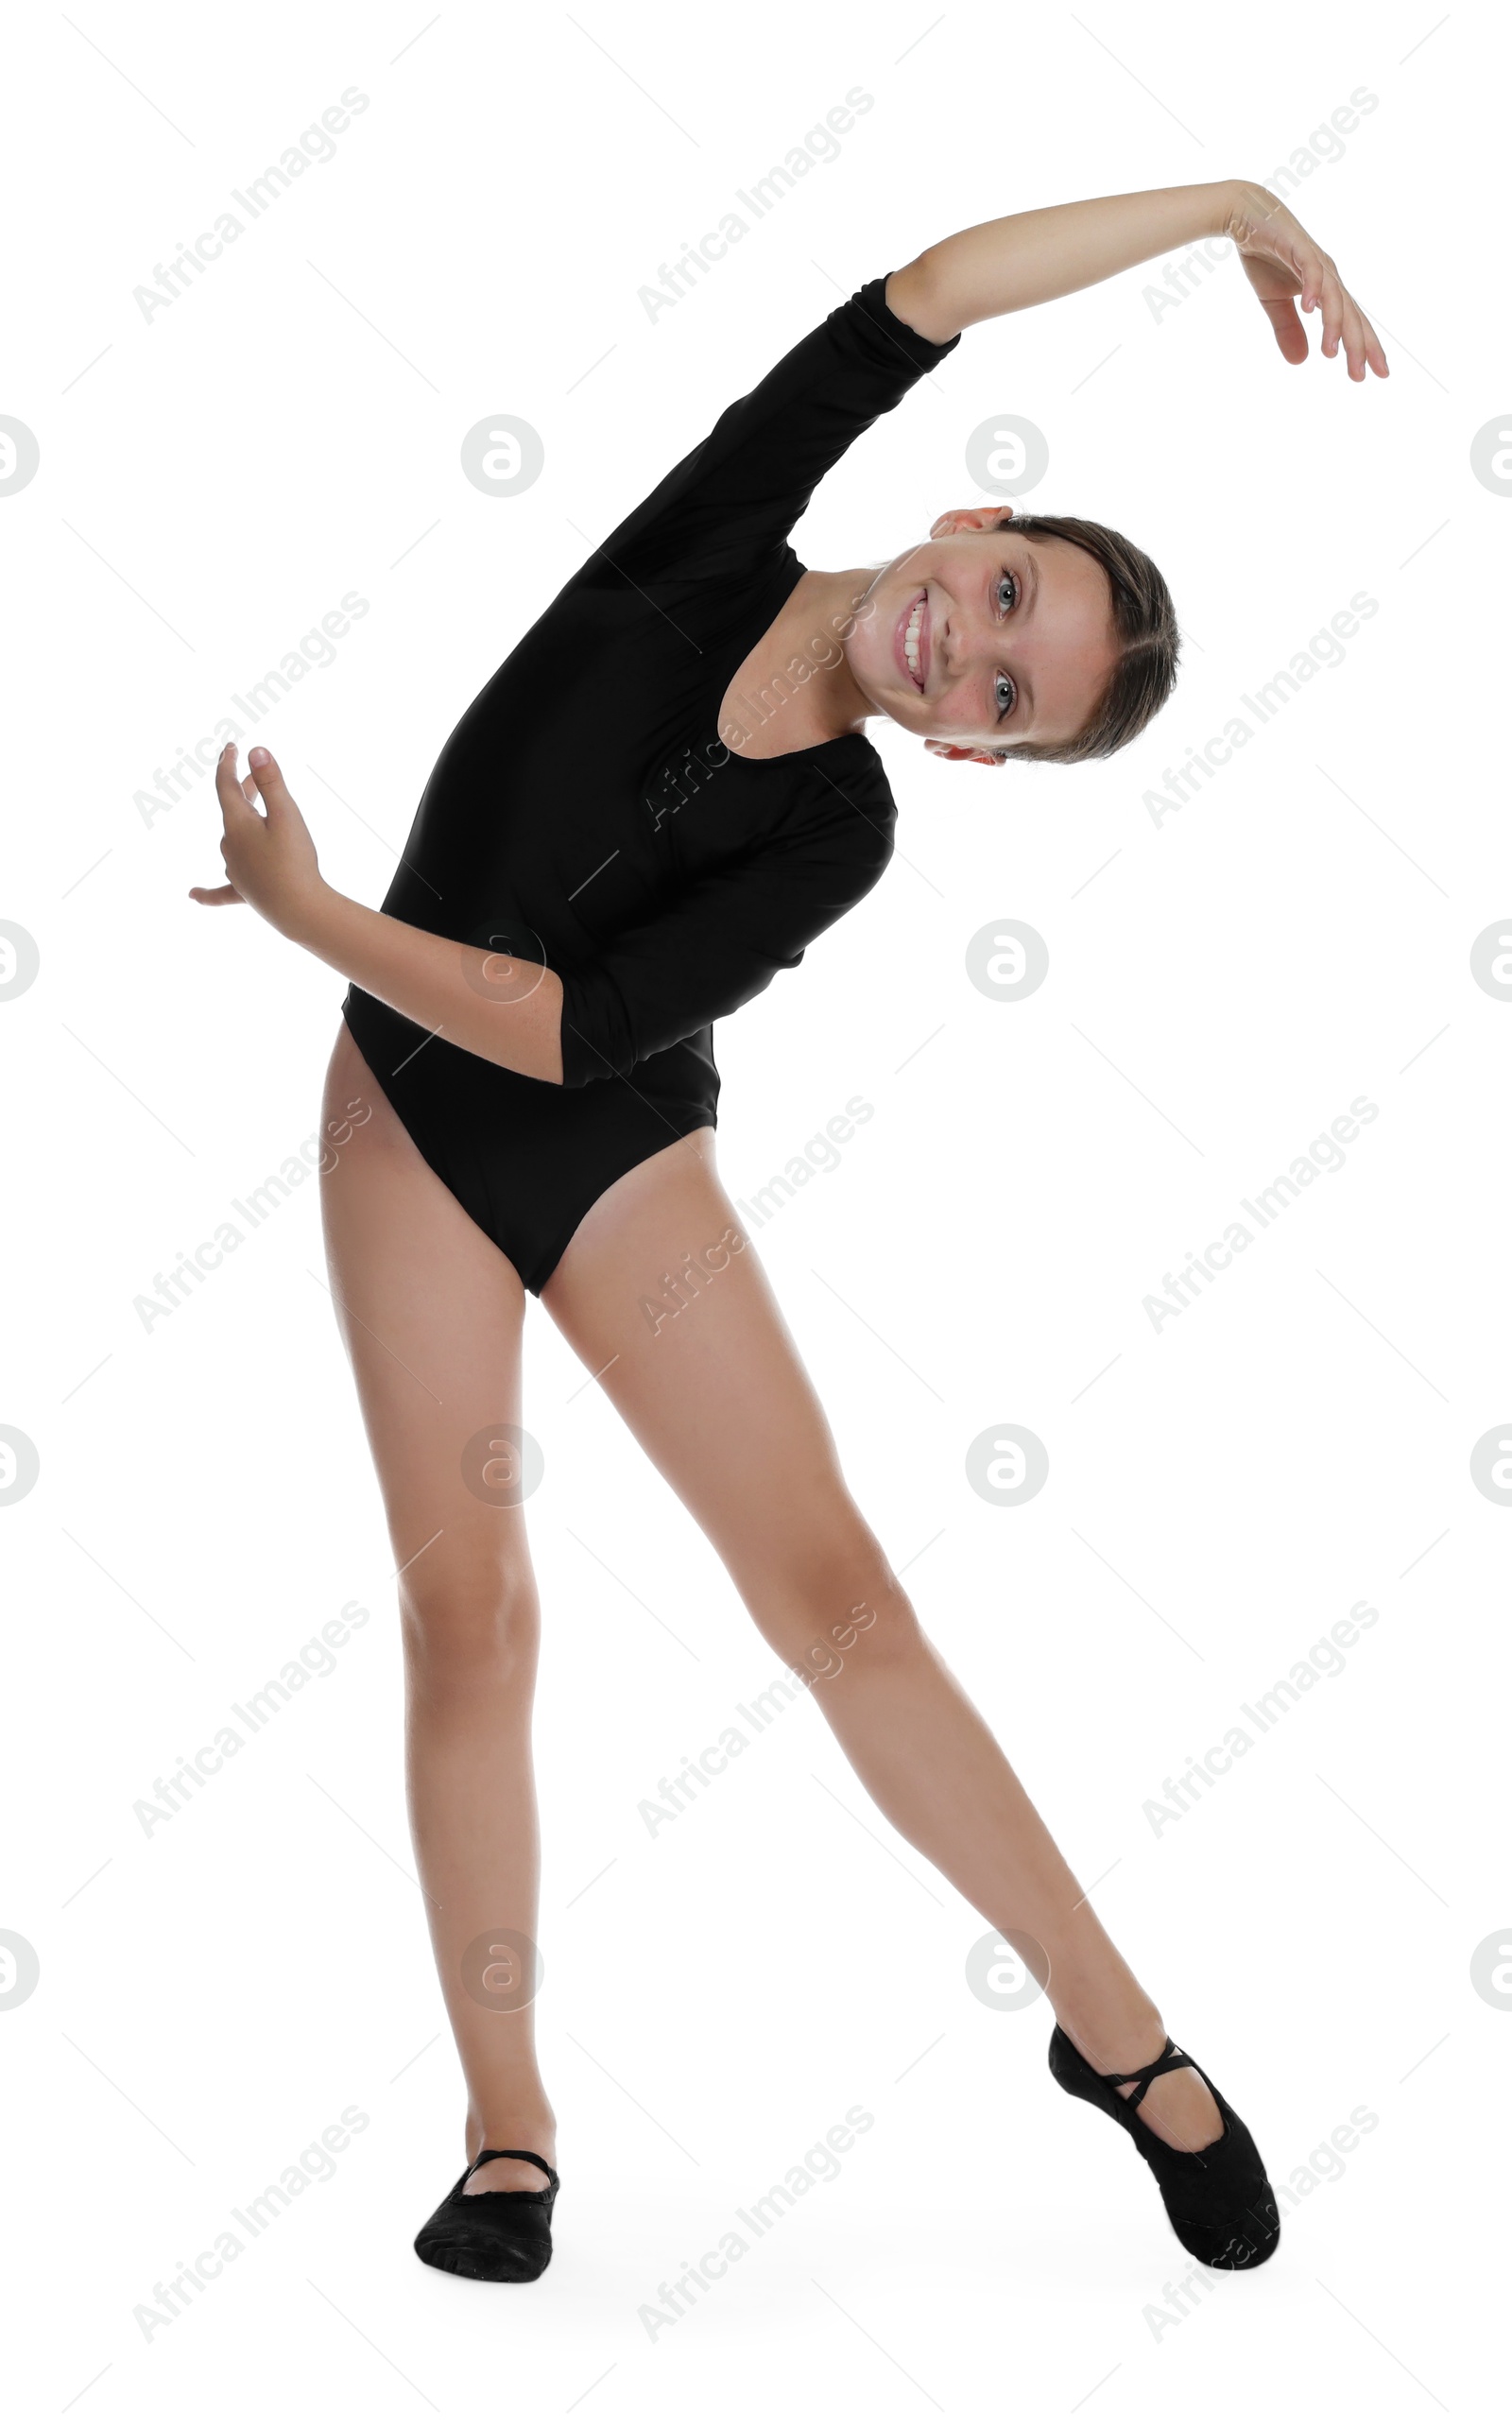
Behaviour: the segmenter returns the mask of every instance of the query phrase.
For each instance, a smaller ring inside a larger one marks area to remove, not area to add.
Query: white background
[[[1508,1512],[1471,1484],[1470,1448],[1508,1416],[1504,1107],[1510,1008],[1473,982],[1470,943],[1512,904],[1503,778],[1506,502],[1471,474],[1472,436],[1511,404],[1503,288],[1503,42],[1489,9],[104,9],[13,19],[2,130],[11,176],[1,406],[38,435],[38,476],[1,505],[9,850],[0,911],[38,939],[38,982],[7,1004],[10,1325],[0,1416],[38,1445],[41,1480],[7,1508],[4,1925],[38,1951],[40,1986],[0,2018],[7,2092],[8,2374],[24,2419],[433,2418],[972,2418],[1427,2419],[1474,2410],[1501,2374],[1487,2331],[1512,2016],[1471,1986],[1471,1953],[1512,1922],[1495,1785],[1504,1774]],[[871,1810],[814,1709],[795,1709],[654,1841],[636,1806],[776,1671],[715,1559],[533,1303],[525,1415],[546,1461],[528,1516],[547,1618],[537,1731],[545,1849],[540,2031],[564,2173],[555,2264],[532,2289],[477,2287],[421,2268],[410,2239],[459,2166],[463,2099],[409,1869],[390,1556],[321,1267],[314,1182],[150,1332],[132,1301],[313,1131],[342,984],[253,919],[186,901],[220,874],[211,781],[147,824],[133,798],[352,589],[370,611],[265,722],[336,886],[377,903],[441,740],[586,550],[835,301],[959,225],[1079,195],[1273,171],[1363,85],[1379,104],[1293,199],[1385,335],[1392,378],[1353,387],[1339,361],[1290,370],[1231,262],[1157,319],[1144,270],[966,339],[832,474],[796,540],[808,564],[881,561],[977,490],[963,449],[988,416],[1027,416],[1051,444],[1035,506],[1109,520],[1156,555],[1191,636],[1177,697],[1140,743],[1106,766],[983,772],[874,726],[900,801],[898,854],[879,889],[719,1035],[722,1177],[747,1195],[860,1093],[875,1117],[757,1238],[868,1516],[1143,1980],[1254,2128],[1279,2186],[1360,2106],[1379,2119],[1339,2176],[1294,2200],[1277,2260],[1174,2314],[1161,2291],[1188,2269],[1133,2151],[1049,2083],[1046,2006],[994,2012],[965,1981],[982,1922]],[[372,1622],[183,1812],[145,1836],[132,1804],[353,1598]],[[1381,1615],[1349,1658],[1180,1820],[1155,1834],[1143,1806],[1361,1598]],[[857,2102],[876,2119],[843,2166],[654,2342],[640,2309]],[[1362,1093],[1379,1118],[1195,1304],[1156,1333],[1141,1302]],[[1143,795],[1362,590],[1380,611],[1204,792],[1157,827]],[[858,84],[875,107],[694,292],[652,322],[637,291]],[[131,292],[353,84],[370,107],[173,307],[145,321]],[[371,2120],[336,2166],[150,2341],[132,2314],[350,2104]],[[966,1481],[967,1445],[1006,1421],[1043,1438],[1050,1480],[1023,1507],[990,1507]],[[1005,917],[1045,937],[1050,975],[1023,1003],[992,1003],[967,977],[968,939]],[[461,435],[504,411],[541,431],[545,471],[511,500],[462,478]]]

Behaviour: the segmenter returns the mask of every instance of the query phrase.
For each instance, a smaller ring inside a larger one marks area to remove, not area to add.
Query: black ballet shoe
[[[414,2249],[425,2264],[473,2280],[518,2282],[533,2281],[542,2274],[552,2256],[551,2217],[559,2179],[556,2171],[534,2151],[484,2148],[416,2236]],[[549,2180],[547,2190],[488,2191],[468,2196],[463,2189],[475,2171],[497,2157],[521,2159],[540,2168]]]
[[[1125,2129],[1157,2180],[1172,2227],[1182,2245],[1197,2260],[1213,2269],[1237,2270],[1259,2266],[1273,2254],[1280,2238],[1280,2210],[1250,2131],[1200,2067],[1168,2038],[1160,2057],[1133,2073],[1100,2075],[1090,2066],[1057,2023],[1049,2045],[1049,2066],[1062,2090],[1104,2110]],[[1221,2136],[1198,2151],[1182,2151],[1164,2141],[1136,2112],[1151,2082],[1162,2074],[1190,2065],[1211,2093],[1224,2124]],[[1121,2096],[1121,2086],[1137,2085],[1129,2098]]]

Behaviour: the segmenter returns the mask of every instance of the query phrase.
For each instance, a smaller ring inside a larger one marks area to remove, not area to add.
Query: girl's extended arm
[[[1338,278],[1336,267],[1278,198],[1262,186],[1240,179],[1113,196],[1034,210],[978,224],[931,246],[890,277],[885,293],[889,308],[921,335],[940,344],[972,324],[1058,298],[1208,237],[1230,237],[1289,362],[1305,360],[1308,343],[1293,300],[1300,295],[1303,311],[1322,306],[1324,354],[1333,355],[1343,341],[1351,379],[1364,380],[1366,364],[1380,376],[1388,375],[1384,354],[1373,329]]]
[[[236,773],[234,747],[227,746],[216,767],[216,788],[224,818],[222,855],[231,883],[216,888],[191,888],[194,899],[208,904],[249,902],[271,925],[402,1014],[464,1050],[533,1078],[561,1083],[561,979],[550,969],[460,944],[366,907],[335,890],[321,878],[309,832],[269,753],[253,752],[254,771],[245,784],[260,792],[266,815],[260,815]]]

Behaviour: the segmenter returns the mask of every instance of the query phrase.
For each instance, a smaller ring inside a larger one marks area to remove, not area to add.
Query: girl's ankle
[[[484,2149],[534,2151],[555,2167],[556,2161],[556,2119],[549,2111],[545,2115],[524,2121],[518,2116],[491,2121],[486,2128],[478,2125],[471,2112],[467,2121],[465,2144],[470,2163]]]
[[[1160,2010],[1150,2005],[1124,2009],[1116,2014],[1090,2004],[1079,2004],[1057,2017],[1063,2030],[1093,2071],[1102,2075],[1133,2071],[1161,2054],[1168,2035]]]

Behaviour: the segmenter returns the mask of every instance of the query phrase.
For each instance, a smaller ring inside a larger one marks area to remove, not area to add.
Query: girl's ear
[[[967,532],[980,532],[992,529],[1012,517],[1014,509],[1005,502],[993,505],[948,510],[936,519],[930,530],[930,539],[940,539]]]
[[[931,754],[951,760],[963,760],[996,767],[1005,764],[1005,760],[995,753],[974,747],[956,746],[932,739],[926,741],[924,747]]]

